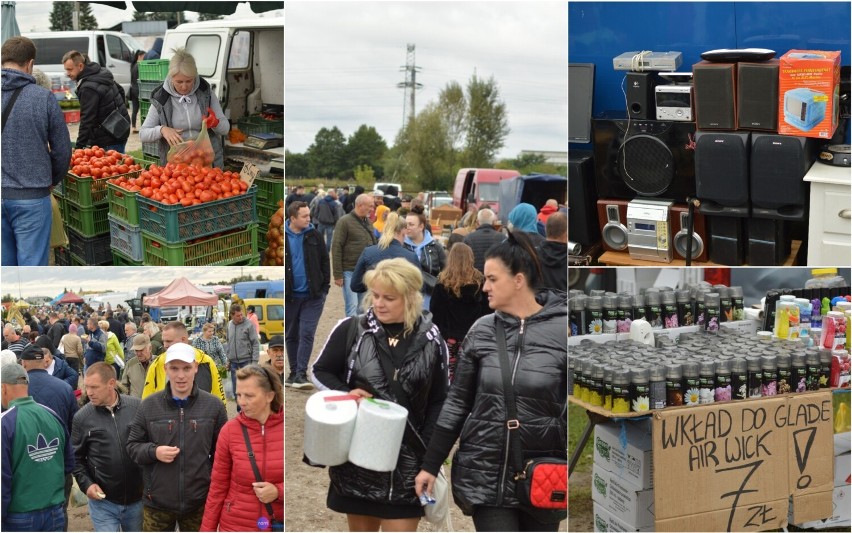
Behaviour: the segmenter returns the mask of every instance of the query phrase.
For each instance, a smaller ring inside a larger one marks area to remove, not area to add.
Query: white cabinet
[[[850,217],[852,210],[852,169],[845,167],[830,166],[816,161],[803,179],[811,183],[809,224],[808,231],[808,250],[807,265],[812,266],[846,266],[852,264],[852,221]]]

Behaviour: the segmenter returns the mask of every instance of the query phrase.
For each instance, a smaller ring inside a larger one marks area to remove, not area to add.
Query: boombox
[[[629,201],[620,199],[602,199],[597,201],[598,221],[604,248],[610,251],[626,251],[628,246],[627,209]],[[672,245],[675,258],[682,259],[686,257],[687,216],[688,210],[686,205],[673,205],[670,210]],[[693,244],[692,253],[693,261],[704,262],[708,260],[708,237],[705,217],[695,210],[693,224]]]
[[[600,198],[612,198],[631,199],[639,197],[667,199],[682,203],[689,197],[695,194],[694,146],[695,123],[689,122],[646,120],[630,120],[624,119],[603,118],[593,120],[594,152],[597,190]]]

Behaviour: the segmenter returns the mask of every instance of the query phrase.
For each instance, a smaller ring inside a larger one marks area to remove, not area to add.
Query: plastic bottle
[[[810,300],[811,304],[811,328],[821,328],[822,326],[821,301],[817,298],[815,298]]]
[[[699,404],[708,404],[714,402],[715,392],[715,365],[714,361],[707,360],[700,362],[699,373]]]
[[[590,296],[586,301],[586,308],[587,334],[594,335],[598,335],[603,333],[602,297],[598,296]]]
[[[812,307],[810,301],[804,298],[796,298],[794,301],[799,308],[799,337],[807,347],[810,343],[810,331],[811,325]]]
[[[716,402],[722,402],[732,400],[731,373],[730,368],[731,360],[719,360],[716,365],[714,400]]]
[[[648,369],[639,369],[631,372],[630,398],[631,412],[647,412],[650,408],[650,388],[649,373]]]
[[[684,398],[682,378],[682,364],[673,362],[665,365],[666,371],[665,377],[666,379],[666,402],[667,406],[679,406],[684,404]]]
[[[748,390],[749,398],[757,398],[761,397],[762,389],[762,373],[761,358],[758,356],[746,356],[748,376]]]
[[[765,355],[761,356],[762,380],[761,396],[773,396],[777,395],[778,385],[777,355]]]
[[[734,321],[745,319],[744,310],[744,305],[743,290],[741,286],[733,286],[729,288],[729,292],[732,304],[732,316]]]
[[[719,329],[720,317],[721,310],[720,297],[718,293],[713,292],[704,294],[705,316],[704,327],[706,332],[713,333],[717,333]]]
[[[749,398],[748,381],[747,362],[745,358],[736,358],[732,360],[731,367],[731,384],[733,399],[739,400]]]

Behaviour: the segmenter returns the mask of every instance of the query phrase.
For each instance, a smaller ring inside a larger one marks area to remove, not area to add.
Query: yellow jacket
[[[198,371],[195,377],[195,382],[199,384],[199,388],[219,397],[226,405],[226,400],[223,388],[216,365],[212,358],[202,351],[196,348],[195,351],[195,359],[198,364]],[[142,394],[143,399],[154,393],[164,389],[167,379],[165,371],[165,352],[155,358],[150,365],[147,372],[145,385]],[[211,388],[207,390],[206,383],[211,383]]]

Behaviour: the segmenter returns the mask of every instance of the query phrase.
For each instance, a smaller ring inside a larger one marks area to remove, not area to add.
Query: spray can
[[[730,366],[730,360],[722,360],[717,362],[716,369],[714,399],[715,402],[731,401],[732,397],[731,375]]]
[[[677,406],[684,405],[684,396],[682,378],[682,365],[679,363],[670,363],[666,365],[666,402],[667,406]]]
[[[587,334],[586,314],[586,295],[581,295],[569,300],[569,312],[570,334],[572,336],[584,335]]]
[[[676,300],[677,306],[678,324],[681,326],[689,326],[694,325],[694,316],[689,291],[688,289],[681,289],[676,291]]]
[[[602,297],[598,296],[590,296],[586,301],[586,306],[587,334],[594,335],[598,335],[603,333]]]
[[[649,379],[650,389],[650,405],[651,409],[661,409],[666,407],[666,397],[667,393],[666,389],[665,368],[663,365],[655,363],[650,369],[650,375]]]
[[[719,328],[721,308],[720,301],[720,297],[718,293],[707,293],[704,295],[705,315],[705,323],[704,321],[705,331],[711,333],[718,333]]]
[[[736,358],[732,360],[731,369],[731,385],[733,398],[737,400],[745,399],[749,397],[748,382],[747,362],[745,358]]]
[[[658,290],[648,289],[645,294],[646,313],[645,316],[647,320],[653,329],[663,329],[662,310],[661,306],[660,293]]]
[[[700,386],[699,363],[694,361],[689,361],[682,364],[683,381],[684,391],[683,390],[684,405],[688,405],[692,406],[700,404]]]
[[[603,317],[602,330],[604,334],[615,333],[617,332],[617,296],[611,295],[604,295],[602,302],[602,309]]]
[[[749,398],[757,398],[761,397],[762,389],[762,373],[761,358],[758,356],[747,356],[746,358],[748,375],[748,390]]]
[[[631,304],[631,299],[630,295],[622,295],[618,295],[617,302],[618,307],[617,312],[617,332],[622,333],[629,333],[633,317],[633,310]]]
[[[778,394],[784,394],[794,392],[792,385],[792,378],[791,357],[790,353],[779,353],[777,356],[777,373],[778,371],[777,388]]]
[[[678,309],[676,301],[676,296],[674,291],[666,291],[661,293],[661,305],[663,324],[664,328],[669,329],[680,327],[680,323],[678,317]]]
[[[720,302],[720,309],[719,322],[728,322],[733,321],[733,306],[728,287],[724,285],[715,285],[713,290],[719,294]]]
[[[745,319],[744,310],[744,305],[743,290],[741,286],[733,286],[729,288],[729,292],[732,304],[732,317],[734,321]]]
[[[802,352],[798,352],[791,355],[791,384],[792,392],[805,392],[807,389],[807,377],[806,354]]]
[[[700,363],[699,374],[699,404],[708,404],[714,402],[715,392],[715,365],[714,361],[703,361]]]
[[[777,395],[777,383],[778,379],[777,362],[777,357],[774,355],[765,355],[761,357],[761,364],[763,373],[762,380],[761,396],[772,396]]]

